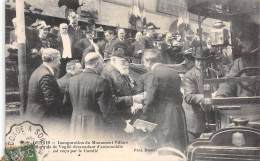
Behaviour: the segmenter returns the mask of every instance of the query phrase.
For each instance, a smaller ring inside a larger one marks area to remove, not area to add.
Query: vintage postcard
[[[260,0],[107,0],[6,0],[2,2],[4,16],[3,21],[4,40],[2,54],[4,68],[2,96],[4,100],[2,106],[4,136],[1,159],[5,161],[160,161],[231,161],[260,160],[260,15]]]

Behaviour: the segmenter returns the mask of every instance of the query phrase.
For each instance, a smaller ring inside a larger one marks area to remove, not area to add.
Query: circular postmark
[[[35,124],[29,121],[24,121],[21,123],[17,124],[13,124],[10,128],[10,129],[6,134],[6,147],[17,147],[30,144],[35,146],[35,148],[37,155],[38,160],[43,160],[48,154],[50,150],[51,146],[50,147],[51,142],[49,137],[48,136],[48,135],[44,130],[43,126],[40,124]]]

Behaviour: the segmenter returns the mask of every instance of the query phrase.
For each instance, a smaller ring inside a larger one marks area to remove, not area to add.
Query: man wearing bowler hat
[[[189,135],[189,140],[191,141],[194,139],[199,137],[201,133],[205,132],[205,113],[203,107],[204,103],[205,105],[203,90],[203,80],[206,75],[209,78],[215,77],[213,73],[208,72],[204,76],[204,71],[208,71],[205,69],[207,68],[207,64],[210,58],[210,53],[209,49],[204,49],[206,50],[201,50],[193,51],[193,55],[195,58],[195,66],[190,69],[184,76],[183,84],[184,96],[184,102],[183,107],[185,111],[187,126],[188,131]]]

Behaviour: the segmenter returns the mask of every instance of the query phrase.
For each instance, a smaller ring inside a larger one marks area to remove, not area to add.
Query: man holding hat
[[[58,68],[60,63],[60,53],[58,50],[51,48],[42,49],[42,56],[43,64],[41,65],[33,72],[29,81],[28,98],[26,113],[30,120],[33,120],[39,123],[43,121],[49,121],[54,120],[60,117],[61,99],[61,94],[55,76],[55,72]]]
[[[187,126],[189,134],[189,140],[191,141],[194,139],[199,137],[201,133],[205,132],[205,113],[203,107],[205,103],[204,98],[203,84],[203,80],[207,75],[207,78],[211,78],[216,76],[212,73],[208,72],[206,76],[207,67],[207,63],[208,63],[211,56],[210,57],[210,52],[208,49],[202,50],[203,51],[196,49],[198,50],[192,53],[194,53],[195,61],[195,66],[188,71],[184,76],[183,84],[184,94],[184,105],[183,105],[185,112],[187,122]]]

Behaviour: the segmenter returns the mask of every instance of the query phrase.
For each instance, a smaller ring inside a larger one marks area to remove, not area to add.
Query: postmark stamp
[[[38,160],[43,160],[48,154],[50,150],[50,143],[51,143],[50,139],[44,129],[42,125],[38,124],[35,124],[29,121],[24,121],[21,123],[12,125],[9,130],[6,134],[6,147],[18,147],[28,145],[34,145]]]

